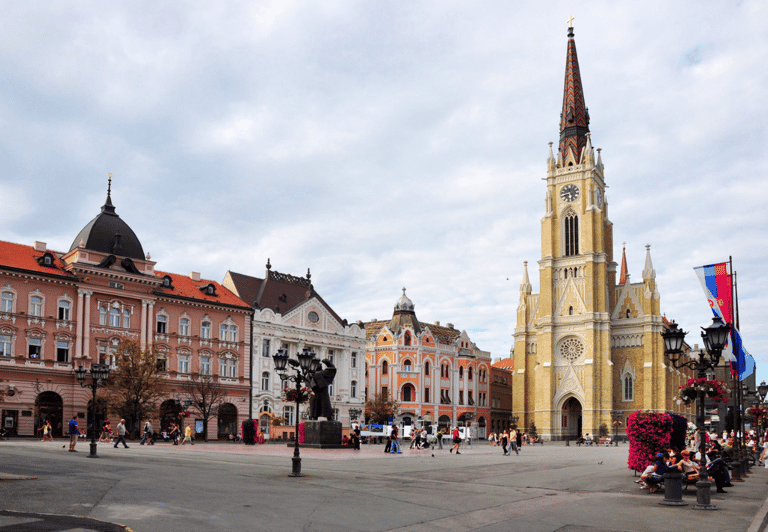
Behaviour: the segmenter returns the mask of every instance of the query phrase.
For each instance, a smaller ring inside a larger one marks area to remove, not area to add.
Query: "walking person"
[[[173,421],[170,425],[169,430],[168,432],[169,436],[173,442],[173,445],[178,445],[180,432],[179,429],[178,425],[176,425]]]
[[[401,448],[398,439],[398,434],[399,428],[395,425],[393,425],[391,435],[391,445],[390,454],[402,454]]]
[[[515,435],[516,444],[517,450],[516,448],[516,453],[519,454],[519,450],[522,450],[523,438],[522,432],[520,430],[516,430],[516,437]]]
[[[504,430],[501,435],[501,439],[502,453],[504,456],[508,455],[507,447],[509,442],[509,436],[508,431]]]
[[[52,425],[51,427],[50,421],[46,420],[44,425],[43,426],[43,437],[42,442],[49,441],[53,442],[52,429]]]
[[[442,429],[438,428],[436,435],[437,442],[440,450],[444,449],[443,448],[443,437],[444,433]]]
[[[510,456],[513,449],[518,456],[519,454],[519,447],[518,443],[519,431],[513,428],[510,428],[510,446],[508,452]]]
[[[129,448],[125,440],[126,427],[125,426],[125,420],[122,418],[117,426],[117,437],[114,444],[114,447],[117,448],[119,443],[123,444],[124,448]]]
[[[68,428],[68,432],[70,440],[69,452],[77,452],[75,448],[79,436],[78,423],[78,416],[74,415],[72,419],[69,421]]]
[[[453,432],[452,430],[453,445],[450,450],[451,454],[455,448],[456,451],[456,455],[461,454],[459,451],[461,442],[460,433],[458,427],[454,427]]]
[[[153,428],[151,420],[147,420],[144,426],[142,439],[139,444],[144,446],[145,442],[149,445],[154,445],[153,436],[152,438],[153,432]]]
[[[192,445],[194,445],[193,441],[192,440],[192,427],[191,425],[187,425],[184,430],[184,440],[182,441],[182,445],[183,445],[188,442]]]
[[[360,425],[355,425],[355,426],[352,433],[353,435],[353,449],[359,451],[360,449],[361,432],[359,426]]]

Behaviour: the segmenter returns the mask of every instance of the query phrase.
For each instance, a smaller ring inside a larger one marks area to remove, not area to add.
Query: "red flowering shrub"
[[[648,412],[637,411],[628,417],[626,430],[630,444],[628,462],[628,468],[641,472],[646,467],[653,463],[655,455],[659,452],[669,447],[672,434],[673,419],[671,415],[666,413]]]
[[[680,386],[678,395],[676,399],[677,404],[684,404],[689,407],[697,400],[699,391],[702,391],[714,401],[727,402],[730,391],[724,381],[714,380],[709,380],[705,378],[690,378],[686,384]]]

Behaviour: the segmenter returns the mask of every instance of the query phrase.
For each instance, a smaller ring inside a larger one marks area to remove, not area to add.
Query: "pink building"
[[[31,246],[0,241],[0,387],[7,392],[0,405],[3,427],[14,435],[33,436],[46,418],[52,422],[55,436],[63,433],[67,420],[77,413],[82,418],[87,414],[91,390],[80,387],[73,371],[79,364],[88,369],[92,363],[114,363],[114,352],[121,337],[138,341],[143,347],[155,343],[163,353],[157,362],[167,370],[167,397],[160,429],[173,420],[184,400],[182,386],[194,373],[214,375],[228,392],[215,420],[209,419],[209,436],[233,433],[249,415],[251,307],[217,282],[201,278],[198,272],[187,276],[157,271],[132,230],[116,213],[109,194],[100,214],[85,226],[66,253],[51,251],[40,241]]]

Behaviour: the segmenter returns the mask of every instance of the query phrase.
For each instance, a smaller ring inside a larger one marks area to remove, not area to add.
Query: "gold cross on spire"
[[[108,173],[108,195],[111,194],[111,187],[112,173]]]
[[[575,18],[575,17],[571,15],[569,19],[568,18],[568,23],[569,27],[573,27],[573,21]]]

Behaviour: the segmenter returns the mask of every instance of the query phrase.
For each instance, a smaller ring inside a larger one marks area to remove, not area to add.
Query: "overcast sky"
[[[452,322],[495,358],[509,356],[524,260],[537,293],[541,221],[544,211],[547,143],[558,141],[569,15],[575,16],[574,27],[594,146],[602,148],[617,263],[625,241],[632,282],[641,280],[646,244],[650,244],[664,313],[690,331],[688,342],[701,344],[698,329],[710,323],[711,314],[693,267],[733,258],[738,284],[743,337],[758,364],[758,380],[768,379],[768,241],[765,193],[768,66],[767,1],[601,2],[542,2],[282,1],[271,2],[7,2],[0,20],[0,166],[0,240],[30,244],[37,239],[66,252],[81,228],[97,214],[105,199],[107,172],[114,175],[112,195],[118,214],[133,228],[159,269],[221,280],[227,269],[262,277],[269,257],[275,270],[303,276],[310,267],[315,288],[341,316],[351,321],[389,318],[404,286],[422,322]]]

